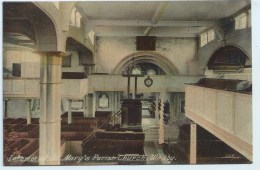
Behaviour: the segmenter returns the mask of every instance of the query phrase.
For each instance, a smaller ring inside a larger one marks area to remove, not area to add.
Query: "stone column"
[[[27,124],[31,124],[31,99],[27,99],[26,101],[28,102],[28,110],[26,118],[27,116]]]
[[[190,164],[196,164],[197,162],[197,124],[193,122],[190,125]]]
[[[61,114],[60,116],[61,110],[61,94],[60,90],[61,84],[61,71],[62,57],[68,55],[68,53],[61,52],[55,51],[50,52],[39,52],[41,56],[40,77],[40,127],[39,150],[39,165],[60,165],[61,147]]]
[[[71,124],[72,122],[72,111],[71,113],[72,100],[68,100],[68,124]]]

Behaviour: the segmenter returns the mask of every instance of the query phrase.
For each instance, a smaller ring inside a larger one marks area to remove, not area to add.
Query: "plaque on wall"
[[[99,107],[102,108],[108,108],[109,106],[109,99],[107,95],[108,94],[102,93],[99,97]]]

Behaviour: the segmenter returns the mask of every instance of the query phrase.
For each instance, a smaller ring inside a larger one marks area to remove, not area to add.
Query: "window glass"
[[[238,29],[243,29],[247,27],[247,17],[246,13],[243,13],[241,14],[235,18],[235,27],[236,31]]]
[[[81,15],[77,10],[76,15],[76,21],[75,25],[76,27],[80,27]]]
[[[75,6],[72,10],[70,18],[70,25],[71,25],[75,26],[76,24],[76,10]]]
[[[205,45],[209,42],[214,40],[215,38],[215,32],[212,28],[211,30],[205,33],[201,34],[200,39],[200,45],[201,47]]]
[[[214,30],[210,30],[209,32],[208,30],[208,42],[209,42],[215,39],[215,34]]]
[[[88,34],[88,36],[92,44],[93,46],[94,44],[94,38],[95,34],[93,30],[91,30]]]
[[[200,39],[201,47],[207,44],[207,33],[203,33],[202,35],[201,33]]]

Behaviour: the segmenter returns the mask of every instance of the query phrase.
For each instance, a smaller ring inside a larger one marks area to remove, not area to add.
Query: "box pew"
[[[32,118],[31,120],[31,124],[39,124],[39,118]]]
[[[25,146],[29,143],[29,141],[25,139],[19,139],[18,141],[14,142],[8,146],[8,150],[9,149],[7,153],[6,152],[7,157],[9,157],[14,154],[15,149],[16,150],[19,150]]]
[[[72,124],[74,125],[70,124],[72,125],[62,125],[61,128],[61,135],[62,139],[69,140],[69,141],[73,141],[82,140],[88,136],[92,133],[94,129],[91,126],[91,124],[81,125],[83,124],[78,125]]]
[[[13,119],[8,118],[7,123],[8,124],[26,124],[27,122],[26,123],[26,119],[23,118]],[[5,120],[4,123],[6,123]]]
[[[96,134],[91,137],[90,137],[83,141],[82,146],[82,153],[85,154],[92,156],[96,154],[97,152],[99,155],[108,156],[115,156],[127,154],[136,154],[143,155],[144,153],[143,146],[144,148],[144,133],[142,132],[124,131],[126,132],[116,131],[97,131]]]
[[[8,155],[10,160],[9,161],[5,161],[5,165],[19,166],[24,165],[37,165],[38,163],[38,155],[35,153],[38,153],[39,145],[39,140],[37,139],[32,139],[29,138],[25,139],[21,139],[13,144],[14,145],[10,145],[10,148],[12,148],[12,150]],[[17,152],[16,154],[13,152],[15,149],[16,147]],[[32,158],[33,156],[34,158],[34,159]],[[27,159],[28,161],[25,160]]]
[[[19,138],[39,138],[39,125],[30,124],[26,126],[25,127],[18,130],[17,131]]]

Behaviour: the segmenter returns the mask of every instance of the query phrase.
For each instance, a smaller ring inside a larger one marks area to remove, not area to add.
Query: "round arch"
[[[10,23],[14,22],[14,19],[19,18],[26,18],[25,22],[20,24],[23,26],[18,28],[20,29],[13,32],[18,32],[25,31],[21,28],[25,29],[34,34],[30,36],[35,38],[37,46],[37,50],[44,51],[56,51],[57,49],[57,34],[56,30],[55,23],[50,15],[40,6],[36,3],[28,2],[21,2],[11,3],[7,2],[3,4],[3,16],[6,21],[10,20]],[[27,24],[29,21],[31,24]],[[30,26],[31,25],[31,27],[27,27]]]
[[[179,75],[179,71],[178,70],[172,63],[172,62],[163,56],[157,53],[151,52],[137,52],[126,56],[125,58],[120,61],[113,71],[112,74],[122,74],[122,72],[132,61],[133,56],[135,58],[135,62],[136,64],[141,63],[151,63],[158,66],[159,67],[167,74],[165,75]]]
[[[209,62],[212,58],[215,53],[223,48],[227,47],[228,46],[233,46],[234,48],[238,48],[237,49],[242,51],[247,57],[250,61],[252,61],[252,57],[246,52],[247,51],[243,49],[243,48],[236,44],[232,43],[229,43],[224,46],[219,47],[214,50],[209,56],[211,56],[206,60],[206,64],[207,66]]]
[[[218,63],[220,63],[223,65],[241,65],[241,64],[245,66],[245,64],[246,60],[250,60],[251,63],[252,61],[252,59],[244,49],[239,46],[235,44],[228,44],[223,47],[218,48],[212,53],[211,54],[206,63],[206,64],[209,68],[212,67],[213,64],[216,64],[216,60],[218,60]],[[240,61],[240,63],[229,63],[234,61],[229,61],[231,60],[230,58],[231,56],[235,56],[236,58],[232,60]]]

